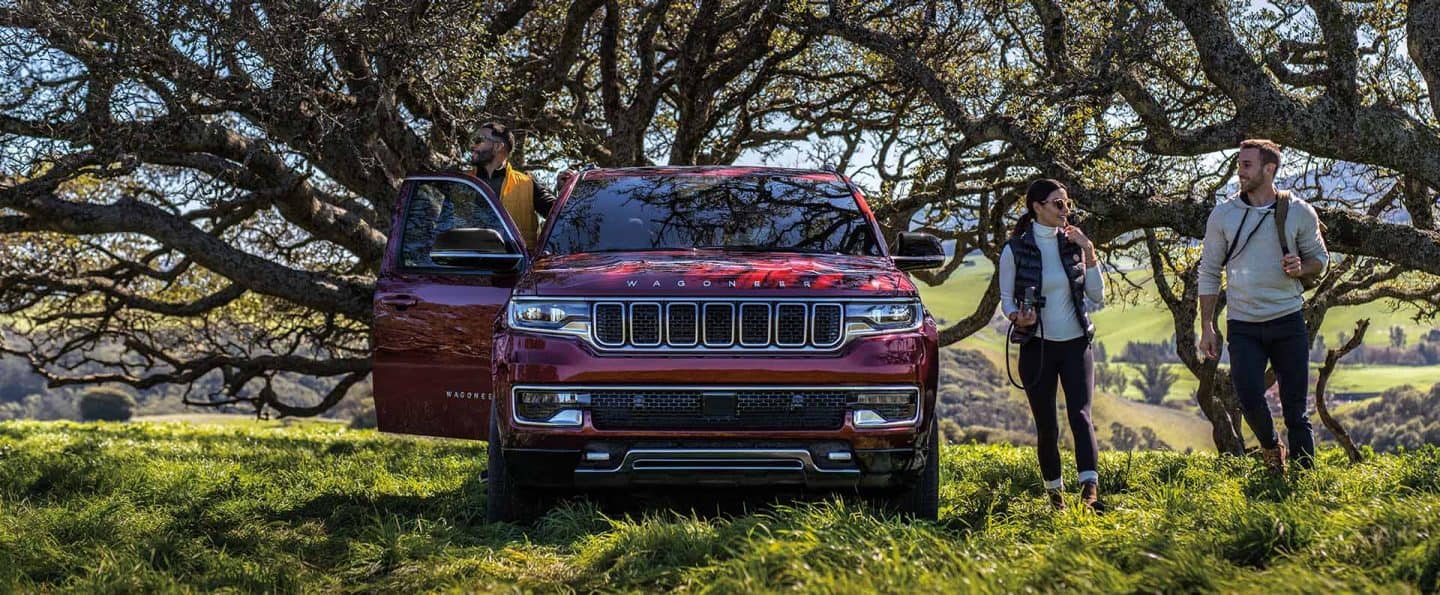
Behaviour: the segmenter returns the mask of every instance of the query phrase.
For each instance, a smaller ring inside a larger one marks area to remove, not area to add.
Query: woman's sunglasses
[[[1044,201],[1042,201],[1042,204],[1047,204],[1063,208],[1067,210],[1074,210],[1075,206],[1074,202],[1067,198],[1060,198]]]

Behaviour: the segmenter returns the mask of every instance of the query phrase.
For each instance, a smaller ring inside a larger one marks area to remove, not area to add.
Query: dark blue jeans
[[[1228,320],[1229,350],[1233,387],[1247,422],[1262,447],[1274,448],[1278,443],[1271,414],[1265,399],[1265,371],[1267,363],[1274,368],[1279,388],[1279,395],[1287,432],[1290,455],[1303,467],[1311,467],[1315,448],[1307,404],[1308,382],[1308,353],[1307,328],[1301,311],[1272,320],[1256,323]]]

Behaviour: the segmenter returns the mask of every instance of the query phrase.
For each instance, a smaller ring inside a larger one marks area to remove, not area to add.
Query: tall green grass
[[[1280,481],[1265,477],[1254,460],[1171,453],[1103,453],[1100,470],[1111,511],[1103,515],[1048,509],[1042,498],[1032,450],[1007,446],[950,446],[945,451],[940,522],[903,522],[841,498],[768,506],[746,514],[709,515],[644,508],[623,515],[585,502],[568,502],[530,526],[484,523],[483,444],[404,439],[331,427],[131,425],[13,422],[0,425],[0,591],[322,590],[645,591],[1005,592],[1346,591],[1435,591],[1440,573],[1440,449],[1372,458],[1352,467],[1337,450],[1324,452],[1318,469]]]

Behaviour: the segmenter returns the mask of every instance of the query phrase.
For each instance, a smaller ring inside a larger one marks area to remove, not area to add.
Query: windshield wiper
[[[602,249],[580,250],[566,254],[589,254],[612,253],[635,252],[650,252],[673,251],[684,251],[684,248],[663,247],[659,248],[616,248]]]

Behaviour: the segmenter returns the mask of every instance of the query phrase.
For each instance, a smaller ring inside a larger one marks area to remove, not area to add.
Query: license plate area
[[[701,395],[702,409],[702,415],[707,418],[734,418],[736,415],[738,399],[737,394],[733,392],[708,392]]]

